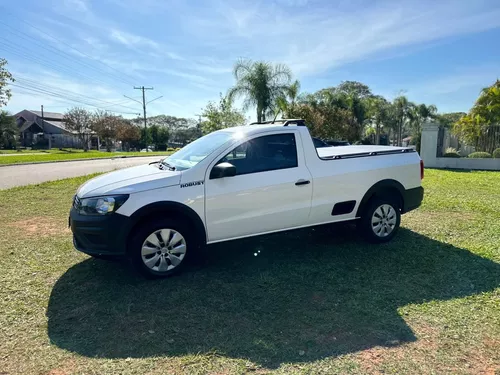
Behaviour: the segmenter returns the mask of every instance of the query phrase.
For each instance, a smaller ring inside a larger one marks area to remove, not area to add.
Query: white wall
[[[485,159],[463,158],[447,158],[441,157],[436,159],[434,165],[424,165],[427,167],[439,168],[456,169],[486,170],[500,171],[500,159]]]
[[[491,170],[500,171],[500,159],[488,159],[458,158],[452,158],[436,157],[437,151],[438,134],[439,128],[437,124],[433,123],[428,123],[423,126],[422,131],[422,139],[420,156],[424,162],[425,167],[436,168],[462,169],[483,170]]]

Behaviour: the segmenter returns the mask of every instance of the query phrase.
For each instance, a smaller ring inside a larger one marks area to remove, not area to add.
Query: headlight
[[[129,195],[119,195],[117,196],[109,196],[97,197],[81,199],[75,196],[73,205],[75,209],[77,209],[80,214],[85,215],[104,215],[109,214],[116,211],[128,199]]]

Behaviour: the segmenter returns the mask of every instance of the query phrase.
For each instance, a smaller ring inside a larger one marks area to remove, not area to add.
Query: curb
[[[149,158],[157,156],[160,157],[165,156],[165,157],[170,155],[160,155],[142,156],[134,155],[128,156],[125,155],[121,156],[112,157],[90,158],[74,159],[64,160],[60,160],[44,161],[36,162],[18,163],[4,164],[0,164],[0,168],[3,167],[20,166],[27,165],[44,164],[61,163],[65,162],[82,161],[105,160],[125,159],[128,158],[143,158],[147,157]]]

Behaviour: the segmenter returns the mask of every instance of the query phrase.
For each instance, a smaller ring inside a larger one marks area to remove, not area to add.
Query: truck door
[[[312,177],[305,165],[301,138],[294,130],[286,133],[280,132],[276,134],[270,133],[245,140],[209,167],[205,182],[205,213],[209,242],[217,241],[273,231],[300,226],[306,223],[310,212],[312,195]],[[236,167],[236,176],[210,179],[210,172],[213,166],[226,161]]]

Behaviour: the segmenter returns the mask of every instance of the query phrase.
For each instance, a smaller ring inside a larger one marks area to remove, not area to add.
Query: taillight
[[[420,160],[420,174],[422,180],[424,177],[424,165],[423,160]]]

